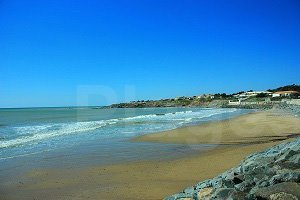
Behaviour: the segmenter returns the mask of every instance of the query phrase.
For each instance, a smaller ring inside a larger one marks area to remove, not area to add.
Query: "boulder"
[[[268,187],[260,188],[256,191],[255,196],[267,199],[273,194],[283,192],[287,194],[290,194],[298,198],[300,198],[300,186],[298,183],[290,182],[282,182]]]
[[[227,199],[233,200],[246,199],[265,199],[278,200],[285,199],[290,200],[300,199],[300,138],[298,138],[293,141],[280,144],[264,151],[253,154],[244,159],[238,167],[229,170],[212,179],[207,180],[200,182],[194,186],[186,189],[182,192],[165,198],[165,200],[193,199],[194,200]]]
[[[280,192],[280,193],[271,194],[269,198],[271,200],[297,200],[299,199],[295,196],[290,194],[288,194],[284,192]]]

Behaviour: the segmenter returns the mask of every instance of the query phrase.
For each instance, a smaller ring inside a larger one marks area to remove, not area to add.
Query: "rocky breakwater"
[[[190,200],[223,199],[237,200],[242,199],[291,200],[295,200],[300,199],[300,137],[291,142],[286,142],[268,149],[264,151],[250,155],[240,163],[240,165],[212,179],[201,182],[192,187],[187,188],[180,193],[165,198],[165,200]]]

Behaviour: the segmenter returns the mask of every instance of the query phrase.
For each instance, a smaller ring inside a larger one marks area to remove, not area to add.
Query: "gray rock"
[[[246,193],[239,191],[234,190],[228,198],[228,200],[240,200],[244,199],[243,200],[247,199],[247,193]]]
[[[194,192],[194,187],[190,187],[185,189],[184,189],[183,193],[187,194],[192,196],[193,195],[195,191]]]
[[[191,194],[182,193],[178,193],[178,194],[173,195],[169,197],[167,197],[163,200],[173,200],[188,199],[193,199],[193,195]]]
[[[197,190],[208,187],[213,186],[211,185],[209,180],[205,180],[207,181],[199,182],[199,183],[195,185],[195,189]]]
[[[270,180],[269,182],[271,186],[272,185],[277,183],[286,182],[295,182],[300,183],[300,172],[294,171],[289,171],[291,172],[284,173],[277,175],[273,176]]]
[[[283,162],[279,163],[282,164],[280,165],[286,168],[292,169],[296,169],[299,168],[300,164],[300,153],[297,154],[292,156]]]
[[[285,192],[285,193],[293,195],[297,197],[298,198],[300,198],[300,186],[298,183],[290,182],[282,182],[284,183],[280,183],[273,185],[272,185],[268,187],[260,188],[256,191],[255,195],[258,197],[267,198],[265,199],[269,198],[269,196],[276,193]]]
[[[297,200],[299,199],[295,196],[290,194],[288,194],[284,192],[279,192],[281,193],[277,193],[270,195],[269,199],[272,200]]]
[[[234,189],[230,188],[220,188],[218,189],[213,193],[212,198],[215,199],[227,199],[234,193]]]
[[[189,187],[182,192],[166,198],[164,200],[175,200],[184,199],[188,200],[225,199],[230,200],[249,199],[271,199],[275,200],[284,199],[291,199],[300,198],[300,138],[293,140],[295,141],[280,144],[264,151],[253,154],[244,159],[238,167],[229,170],[212,179],[200,182],[193,187]]]

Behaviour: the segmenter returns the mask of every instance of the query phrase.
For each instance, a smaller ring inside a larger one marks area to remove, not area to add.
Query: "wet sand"
[[[234,144],[229,146],[220,145],[217,147],[198,154],[188,155],[184,157],[170,160],[154,161],[146,161],[132,162],[106,166],[96,167],[75,168],[65,169],[38,169],[30,171],[23,176],[18,182],[7,183],[4,188],[1,188],[2,199],[108,199],[126,199],[130,200],[147,199],[161,199],[166,196],[180,191],[185,188],[205,179],[211,178],[238,164],[245,157],[251,153],[262,150],[279,143],[292,135],[300,132],[299,119],[294,117],[280,114],[276,112],[260,112],[242,116],[232,119],[219,122],[214,122],[191,127],[181,128],[176,130],[143,136],[135,139],[137,141],[173,142],[178,143],[193,144],[197,143]],[[219,134],[212,137],[209,134]],[[248,144],[243,145],[237,143]]]
[[[201,144],[248,144],[273,141],[280,141],[300,134],[300,118],[282,112],[282,111],[275,110],[273,111],[268,111],[252,113],[244,115],[231,119],[215,122],[210,122],[195,126],[179,128],[174,130],[151,134],[146,135],[135,138],[133,141],[141,141],[166,143]]]

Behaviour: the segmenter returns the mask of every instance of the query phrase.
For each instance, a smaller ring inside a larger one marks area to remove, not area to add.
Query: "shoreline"
[[[143,135],[132,139],[133,142],[147,142],[164,143],[187,144],[203,144],[228,145],[262,143],[267,142],[284,140],[296,136],[300,134],[300,127],[297,125],[300,123],[300,119],[289,113],[279,110],[269,110],[267,111],[260,111],[246,114],[229,119],[221,120],[219,121],[207,122],[197,125],[182,127],[176,129]]]
[[[3,199],[11,200],[16,199],[31,199],[33,198],[49,200],[55,199],[62,200],[67,198],[80,200],[87,199],[104,199],[108,200],[119,199],[138,200],[143,199],[147,200],[156,199],[162,199],[167,196],[180,191],[190,185],[193,185],[200,181],[211,178],[235,166],[248,155],[280,143],[281,142],[271,142],[262,144],[223,146],[224,145],[197,154],[187,155],[183,157],[169,160],[148,160],[122,163],[104,166],[79,168],[61,169],[52,168],[50,169],[37,169],[29,171],[20,179],[16,182],[12,183],[13,187],[9,187],[2,191]]]
[[[292,140],[283,142],[279,144],[258,152],[249,155],[236,166],[228,170],[227,170],[213,178],[202,180],[193,186],[190,186],[178,193],[164,198],[164,200],[178,200],[187,199],[191,200],[208,199],[273,199],[298,199],[300,196],[299,162],[300,154],[299,148],[300,142],[300,136]]]
[[[172,159],[164,158],[161,160],[150,160],[138,161],[102,166],[78,168],[58,169],[54,167],[49,169],[42,168],[29,171],[17,181],[8,183],[1,188],[2,199],[30,199],[34,198],[41,199],[89,199],[136,199],[162,199],[200,181],[211,178],[231,168],[240,163],[240,161],[250,154],[262,150],[280,143],[280,141],[271,141],[273,138],[283,140],[289,138],[287,132],[292,133],[300,132],[300,127],[295,126],[300,123],[300,119],[295,117],[274,111],[261,111],[244,115],[227,120],[207,123],[190,127],[186,127],[164,132],[149,134],[147,139],[142,142],[157,142],[160,137],[160,143],[175,143],[181,141],[183,144],[190,145],[202,143],[207,144],[218,141],[219,146],[211,149],[190,155],[185,155],[179,158]],[[200,130],[204,127],[217,131],[223,130],[225,126],[215,126],[225,122],[236,129],[241,134],[224,134],[226,131],[219,137],[208,138],[205,143],[205,138],[200,140],[198,135],[190,131],[193,130]],[[260,130],[265,130],[263,123],[268,129],[272,124],[274,131],[264,135],[262,131],[255,132],[258,138],[250,138],[251,143],[244,143],[245,137],[240,137],[249,132]],[[247,130],[247,122],[251,122],[259,126],[254,129]],[[236,127],[236,123],[240,123],[239,119],[244,119],[244,125],[243,123]],[[261,136],[265,137],[264,143],[260,143],[262,138]],[[139,141],[142,137],[137,137],[134,142]],[[155,139],[157,141],[153,141],[153,135],[156,135]],[[231,141],[231,145],[224,145]],[[286,123],[289,125],[285,129]],[[257,119],[253,121],[253,117]],[[263,117],[264,121],[260,121]],[[168,137],[164,137],[166,133]]]

